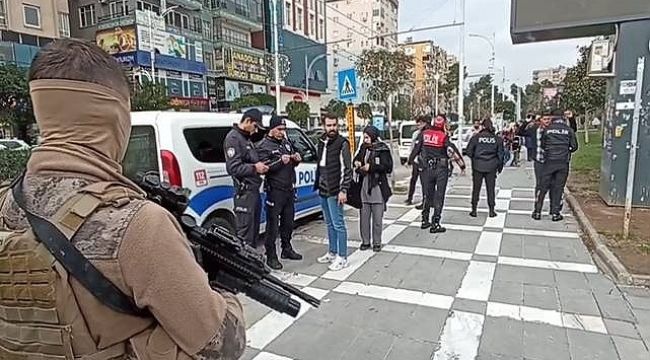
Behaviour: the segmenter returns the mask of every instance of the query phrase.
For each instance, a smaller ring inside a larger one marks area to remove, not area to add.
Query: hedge
[[[26,165],[28,159],[32,151],[26,150],[0,150],[0,183],[6,181],[11,180],[22,172]]]

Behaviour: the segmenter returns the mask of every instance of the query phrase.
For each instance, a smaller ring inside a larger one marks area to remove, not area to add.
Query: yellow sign
[[[135,28],[131,27],[127,28],[121,28],[116,28],[97,32],[96,37],[96,44],[111,55],[122,53],[136,51],[136,37]]]
[[[351,153],[354,157],[356,146],[355,125],[354,106],[352,105],[348,105],[347,110],[346,117],[348,133]]]

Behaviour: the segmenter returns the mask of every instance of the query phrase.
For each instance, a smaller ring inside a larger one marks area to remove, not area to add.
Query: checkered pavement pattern
[[[530,185],[521,174],[528,170],[522,169],[515,175],[522,178],[515,182],[509,175],[497,190],[497,217],[489,219],[484,194],[479,205],[479,217],[468,217],[471,189],[468,177],[455,179],[448,190],[442,222],[447,229],[447,233],[433,234],[420,229],[420,211],[397,203],[390,204],[385,215],[382,252],[359,251],[358,210],[348,209],[346,218],[350,243],[349,267],[336,273],[314,260],[327,250],[326,228],[322,221],[314,221],[299,227],[294,233],[294,245],[306,258],[300,262],[284,262],[285,269],[276,275],[322,300],[321,308],[314,309],[304,303],[297,318],[279,314],[242,297],[246,312],[248,345],[244,358],[257,360],[382,359],[416,360],[421,359],[502,359],[556,360],[566,359],[650,359],[647,340],[638,323],[638,314],[628,304],[618,287],[598,271],[580,237],[575,219],[568,214],[563,222],[551,223],[547,208],[542,222],[531,220],[534,190],[521,185]]]

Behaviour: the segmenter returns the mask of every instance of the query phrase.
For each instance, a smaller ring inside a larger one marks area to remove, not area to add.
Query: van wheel
[[[220,226],[226,229],[232,234],[236,234],[235,224],[233,223],[229,220],[225,218],[217,216],[209,219],[205,222],[203,226],[204,228],[209,230],[210,229],[215,225]]]

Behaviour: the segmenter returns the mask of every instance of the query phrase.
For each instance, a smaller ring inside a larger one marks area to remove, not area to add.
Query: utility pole
[[[459,55],[458,62],[459,66],[458,96],[458,143],[459,150],[462,151],[462,140],[461,140],[464,121],[465,121],[463,111],[464,113],[464,74],[465,30],[465,0],[460,0],[461,8],[461,20],[459,48]]]
[[[280,86],[280,78],[279,55],[279,38],[277,6],[277,0],[272,0],[273,7],[272,16],[272,23],[274,39],[273,41],[274,45],[274,67],[275,73],[274,77],[275,87],[276,109],[276,114],[280,115],[281,111],[280,106],[281,101]]]

